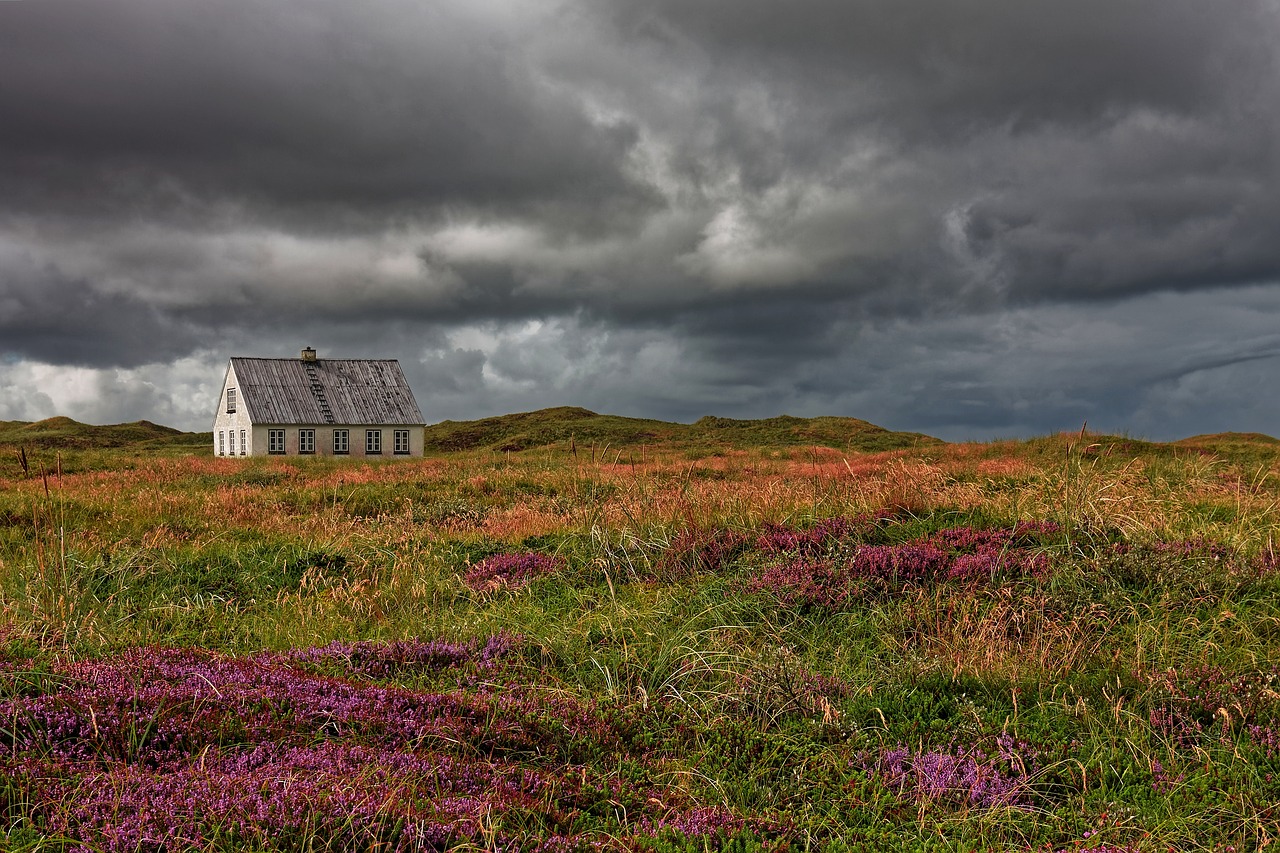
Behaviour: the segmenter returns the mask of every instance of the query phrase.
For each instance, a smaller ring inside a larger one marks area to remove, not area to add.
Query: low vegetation
[[[859,419],[834,417],[800,418],[785,416],[760,420],[741,420],[707,416],[690,425],[598,414],[582,408],[564,407],[465,422],[446,421],[426,429],[426,446],[429,450],[444,451],[487,449],[507,452],[554,446],[572,453],[617,460],[640,454],[649,446],[667,450],[681,450],[701,455],[727,449],[743,450],[764,447],[815,446],[863,452],[940,445],[939,440],[917,433],[893,432]]]
[[[114,446],[65,422],[0,427],[0,844],[9,850],[160,851],[472,850],[1235,851],[1266,849],[1280,833],[1280,443],[1261,435],[1205,436],[1169,445],[1081,433],[985,444],[949,444],[838,419],[702,422],[687,427],[554,410],[434,429],[434,445],[468,448],[402,461],[213,458],[203,436],[142,435]],[[30,439],[63,429],[60,443]]]

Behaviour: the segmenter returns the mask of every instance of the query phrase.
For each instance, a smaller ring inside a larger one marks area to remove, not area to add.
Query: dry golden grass
[[[1059,679],[1088,665],[1106,644],[1120,617],[1099,604],[1072,613],[1062,613],[1045,592],[1030,594],[1020,588],[998,587],[965,594],[939,588],[914,590],[904,604],[900,631],[892,640],[905,660],[913,661],[917,673],[941,671],[952,677],[969,676],[1016,681],[1032,673],[1047,679]]]

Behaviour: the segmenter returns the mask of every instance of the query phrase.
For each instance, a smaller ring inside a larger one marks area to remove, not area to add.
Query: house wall
[[[314,427],[302,425],[248,425],[247,418],[237,422],[229,415],[223,422],[214,424],[214,455],[230,455],[229,431],[235,430],[235,455],[265,456],[270,455],[269,432],[274,429],[283,429],[285,434],[284,455],[299,456],[299,430],[304,429],[315,429],[315,452],[307,455],[334,456],[334,430],[347,429],[349,451],[341,456],[384,458],[422,457],[424,450],[424,432],[422,426],[388,425],[319,425]],[[382,431],[381,453],[371,455],[366,453],[366,433],[370,430]],[[394,453],[394,434],[395,430],[406,430],[409,435],[409,454]],[[244,431],[249,445],[242,449],[240,429]],[[226,450],[225,454],[220,452],[220,447]]]
[[[233,369],[229,366],[221,391],[216,410],[213,428],[213,452],[215,456],[223,455],[248,456],[266,452],[265,433],[259,443],[257,432],[249,419],[246,408],[240,394],[238,382]],[[232,388],[236,393],[235,412],[228,412],[228,392]],[[241,439],[242,432],[249,445],[245,447]]]
[[[424,450],[424,429],[419,425],[254,425],[251,441],[251,455],[269,455],[269,431],[273,429],[283,429],[285,433],[285,446],[284,455],[299,455],[299,430],[304,429],[315,429],[315,452],[307,455],[334,456],[334,431],[344,428],[348,434],[348,453],[339,455],[355,457],[366,457],[366,433],[371,430],[381,430],[381,454],[371,454],[372,458],[394,458],[408,456],[422,457]],[[406,430],[409,436],[409,453],[397,455],[394,450],[394,434],[395,430]]]

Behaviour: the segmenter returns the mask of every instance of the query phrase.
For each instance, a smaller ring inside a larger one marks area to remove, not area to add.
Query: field
[[[982,444],[948,444],[840,420],[704,421],[690,428],[562,411],[429,429],[429,458],[372,463],[326,459],[213,459],[204,436],[173,435],[144,422],[125,435],[82,433],[72,421],[0,425],[0,848],[13,850],[156,851],[496,850],[1243,851],[1267,848],[1280,834],[1280,442],[1234,433],[1163,445],[1083,432]]]

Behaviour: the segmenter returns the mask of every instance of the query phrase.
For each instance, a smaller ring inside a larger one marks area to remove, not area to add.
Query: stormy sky
[[[329,357],[398,357],[430,423],[572,404],[621,415],[663,418],[847,415],[952,439],[1022,436],[1089,427],[1161,440],[1224,430],[1280,432],[1280,2],[1271,0],[412,0],[9,0],[0,3],[0,421],[64,415],[99,424],[144,419],[207,431],[228,356],[294,356],[307,344]]]

